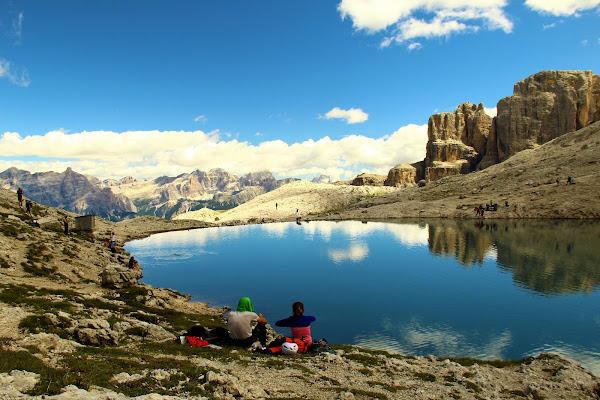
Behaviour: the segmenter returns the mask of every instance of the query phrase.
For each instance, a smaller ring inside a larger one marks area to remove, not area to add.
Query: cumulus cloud
[[[352,108],[348,110],[344,110],[339,108],[340,107],[336,107],[326,113],[324,117],[320,117],[323,119],[345,119],[347,124],[352,124],[364,122],[368,120],[368,114],[361,109]]]
[[[43,135],[22,136],[14,132],[7,132],[0,136],[0,153],[5,158],[0,160],[0,171],[13,166],[33,172],[54,170],[61,171],[70,166],[76,171],[102,178],[119,178],[130,175],[139,178],[153,178],[163,175],[172,176],[198,169],[205,170],[219,167],[237,175],[255,171],[268,170],[280,177],[324,174],[328,176],[349,178],[361,172],[387,173],[390,168],[399,163],[417,161],[424,158],[427,139],[427,125],[408,125],[389,135],[378,138],[371,138],[359,135],[351,135],[335,141],[326,136],[320,139],[289,144],[281,140],[266,141],[256,145],[234,139],[223,140],[217,131],[207,133],[200,131],[129,131],[120,133],[108,131],[69,133],[60,130],[49,132]],[[25,157],[35,161],[20,161]]]
[[[556,16],[577,16],[581,12],[591,10],[600,7],[600,0],[526,0],[525,5],[535,11],[545,14],[550,14]]]
[[[25,87],[29,86],[30,82],[27,71],[24,69],[20,70],[12,66],[10,62],[4,59],[0,59],[0,78],[5,78],[15,85]]]
[[[483,0],[475,3],[469,0],[416,0],[408,1],[386,0],[342,0],[338,5],[338,9],[343,19],[350,18],[355,29],[364,30],[371,34],[381,31],[388,33],[381,43],[381,47],[386,47],[394,43],[401,43],[420,38],[429,39],[439,37],[447,37],[453,34],[476,32],[481,29],[502,30],[507,33],[512,32],[513,24],[503,10],[507,4],[507,0]],[[412,43],[408,45],[410,51],[415,48]]]

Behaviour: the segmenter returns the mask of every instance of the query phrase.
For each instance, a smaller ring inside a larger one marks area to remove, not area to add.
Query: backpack
[[[296,338],[292,338],[286,337],[284,341],[290,343],[294,343],[298,346],[298,350],[297,353],[306,353],[308,350],[308,346],[300,339]],[[271,347],[266,350],[270,351],[273,354],[278,354],[282,353],[282,351],[281,346],[277,346],[275,347]]]

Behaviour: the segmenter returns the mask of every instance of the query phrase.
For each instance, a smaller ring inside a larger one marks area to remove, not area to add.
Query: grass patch
[[[0,301],[10,305],[29,306],[38,311],[45,312],[64,311],[68,312],[73,310],[73,305],[68,302],[78,295],[75,292],[67,290],[52,290],[41,288],[37,288],[27,285],[0,285]],[[55,297],[54,301],[47,298],[50,296]]]
[[[519,366],[523,364],[528,365],[532,363],[534,359],[532,356],[527,358],[518,360],[485,360],[469,358],[450,358],[450,361],[455,362],[461,365],[466,367],[474,365],[487,365],[492,366],[497,368],[501,368]]]
[[[477,384],[473,382],[470,381],[466,381],[465,384],[466,388],[475,392],[475,393],[479,393],[482,391],[481,387]]]
[[[69,335],[64,331],[72,325],[68,319],[61,317],[52,318],[47,315],[30,315],[21,320],[18,327],[26,331],[34,334],[42,332],[55,334],[62,338],[69,338]]]
[[[352,360],[360,363],[366,366],[376,366],[380,364],[380,361],[375,357],[367,354],[357,353],[347,353],[349,354],[344,354],[344,357],[350,360]]]
[[[414,376],[424,381],[429,382],[435,382],[437,379],[435,375],[427,373],[415,373]]]
[[[379,386],[383,389],[390,392],[395,393],[401,391],[407,390],[411,389],[405,386],[398,386],[390,385],[385,383],[374,381],[367,381],[367,383],[373,386]]]

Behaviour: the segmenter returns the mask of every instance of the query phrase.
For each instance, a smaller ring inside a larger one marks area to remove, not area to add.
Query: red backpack
[[[306,353],[308,350],[308,346],[300,339],[296,338],[292,338],[286,337],[285,342],[297,344],[298,348],[297,354],[298,353]],[[282,352],[281,346],[277,346],[275,347],[271,347],[267,349],[273,354],[278,354]]]

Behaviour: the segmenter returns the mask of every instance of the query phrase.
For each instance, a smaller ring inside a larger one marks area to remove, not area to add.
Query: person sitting
[[[274,325],[281,327],[290,327],[291,331],[292,337],[302,340],[307,346],[311,346],[313,341],[311,334],[310,324],[317,319],[313,316],[303,315],[304,311],[304,304],[298,301],[293,303],[292,308],[293,315],[285,319],[277,321]]]
[[[238,303],[236,311],[231,311],[224,315],[227,320],[229,330],[227,343],[247,347],[251,345],[258,340],[262,346],[266,346],[266,327],[267,321],[262,314],[255,313],[251,300],[247,297],[242,297]],[[253,328],[254,322],[256,324]]]
[[[137,260],[132,256],[131,256],[128,263],[128,267],[131,269],[139,270],[141,269]]]

